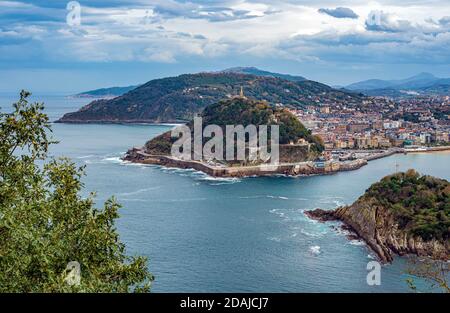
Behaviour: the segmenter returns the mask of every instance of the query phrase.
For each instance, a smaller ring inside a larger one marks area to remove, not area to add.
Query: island
[[[351,239],[358,237],[365,241],[369,247],[373,250],[381,261],[387,263],[392,262],[394,255],[408,255],[427,256],[433,259],[448,261],[450,254],[450,184],[447,180],[421,174],[411,169],[406,172],[401,172],[385,177],[380,181],[374,184],[352,205],[340,207],[335,210],[325,210],[319,209],[305,212],[310,218],[324,222],[329,221],[343,221],[343,228],[352,231]]]

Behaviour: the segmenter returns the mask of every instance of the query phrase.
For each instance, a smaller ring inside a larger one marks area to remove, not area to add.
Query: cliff
[[[401,255],[412,254],[420,256],[427,256],[441,260],[448,260],[450,253],[450,185],[448,181],[428,176],[421,176],[412,169],[405,173],[398,173],[384,178],[379,182],[371,186],[362,197],[350,206],[341,207],[333,211],[327,211],[319,209],[307,212],[309,217],[322,221],[338,220],[343,222],[345,227],[351,230],[364,240],[377,255],[382,262],[392,262],[394,255]]]

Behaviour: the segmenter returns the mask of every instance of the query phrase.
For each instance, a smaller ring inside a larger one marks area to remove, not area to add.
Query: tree
[[[81,181],[84,171],[68,159],[51,160],[46,162],[49,146],[55,142],[50,140],[51,126],[47,116],[43,113],[44,105],[39,103],[30,104],[27,99],[31,94],[22,90],[19,102],[13,104],[13,113],[0,113],[0,292],[148,292],[153,278],[147,267],[147,259],[143,257],[130,257],[125,254],[125,245],[120,241],[114,222],[119,216],[118,211],[120,206],[113,197],[105,203],[103,209],[95,209],[94,204],[94,193],[85,199],[80,196],[80,192],[84,186]],[[79,272],[73,271],[78,266]]]

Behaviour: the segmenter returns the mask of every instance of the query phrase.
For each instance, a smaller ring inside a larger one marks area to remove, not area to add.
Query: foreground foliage
[[[51,130],[48,118],[43,112],[43,104],[30,104],[27,100],[30,94],[22,90],[19,101],[14,106],[13,113],[0,113],[0,292],[114,292],[149,291],[153,278],[147,268],[147,260],[142,257],[130,257],[125,254],[125,246],[120,241],[114,223],[118,216],[119,204],[113,199],[108,200],[102,209],[94,209],[94,193],[86,198],[81,198],[83,169],[77,167],[69,159],[53,160],[43,164],[47,157],[49,145],[53,143],[47,136]],[[77,274],[72,268],[66,270],[67,264],[75,262],[80,265],[81,280],[67,280]]]

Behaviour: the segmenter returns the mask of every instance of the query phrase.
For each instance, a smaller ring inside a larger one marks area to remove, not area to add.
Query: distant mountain
[[[295,82],[306,81],[307,79],[301,76],[295,76],[287,74],[274,73],[272,72],[261,70],[257,68],[253,67],[236,67],[228,69],[227,69],[221,72],[226,73],[236,73],[254,75],[256,76],[271,77],[279,78]]]
[[[326,85],[309,80],[295,81],[266,76],[258,76],[227,71],[212,73],[186,74],[174,77],[153,80],[119,97],[108,100],[95,100],[77,112],[65,114],[59,121],[71,123],[102,122],[118,123],[125,122],[176,122],[189,120],[196,114],[200,113],[206,106],[237,95],[242,87],[248,99],[264,100],[273,105],[282,104],[293,107],[303,107],[308,105],[344,103],[349,104],[362,102],[363,96],[359,94],[334,89]]]
[[[363,81],[352,84],[345,87],[346,89],[351,90],[356,90],[354,91],[362,90],[366,91],[367,90],[379,89],[388,88],[394,85],[390,81],[386,81],[378,79],[371,79],[369,80]]]
[[[450,79],[444,79],[437,82],[437,83],[429,87],[423,88],[422,91],[423,93],[428,94],[435,94],[446,95],[450,95]]]
[[[345,87],[347,90],[351,90],[361,92],[367,95],[376,96],[395,96],[393,97],[409,96],[419,94],[419,95],[424,94],[426,95],[431,94],[447,94],[450,86],[450,79],[439,78],[429,73],[420,73],[420,74],[401,80],[384,80],[374,79],[358,82]]]
[[[138,85],[134,85],[136,86],[120,87],[114,87],[98,89],[84,92],[74,95],[74,97],[81,98],[111,98],[115,97],[120,96],[140,86]]]
[[[365,95],[370,96],[376,97],[378,96],[394,98],[399,98],[412,97],[421,95],[422,94],[417,91],[413,90],[399,90],[392,88],[381,88],[383,89],[378,89],[366,90],[362,91]]]
[[[280,78],[295,82],[300,81],[305,81],[306,78],[299,76],[292,76],[294,75],[275,73],[266,71],[253,67],[235,67],[220,71],[223,73],[237,73],[268,77],[273,77]],[[83,92],[75,95],[72,97],[81,98],[112,98],[120,96],[140,86],[139,84],[134,86],[122,87],[116,87],[104,88]]]

